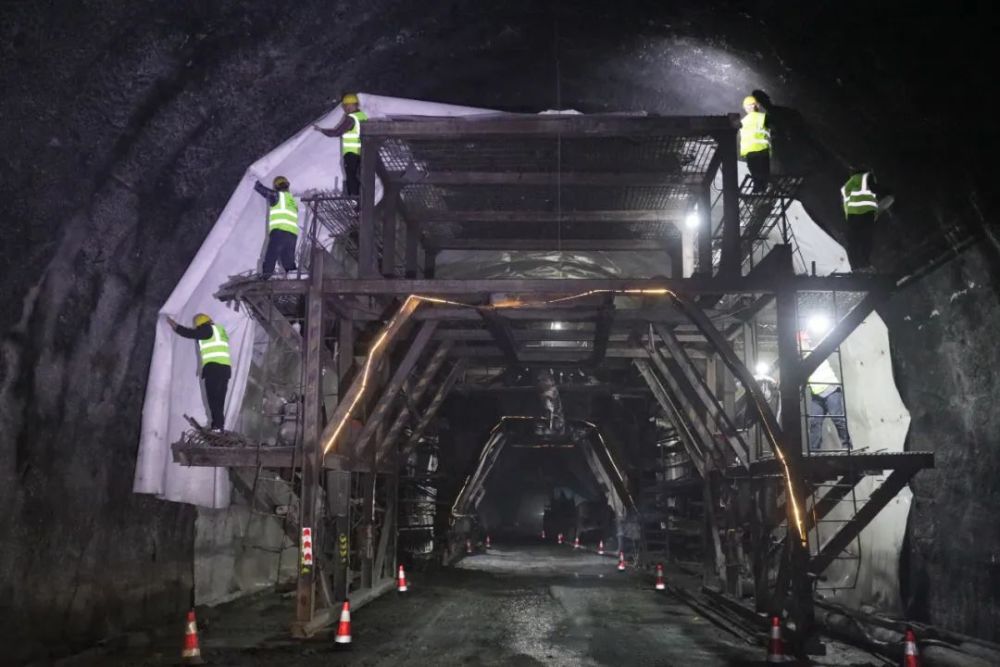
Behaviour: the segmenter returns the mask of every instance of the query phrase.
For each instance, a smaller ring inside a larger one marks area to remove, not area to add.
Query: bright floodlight
[[[807,323],[807,327],[810,333],[817,335],[822,335],[828,332],[831,325],[829,317],[821,313],[817,313],[810,317]]]
[[[551,329],[554,330],[560,330],[564,327],[562,327],[562,323],[557,321],[555,321],[551,323]]]
[[[688,228],[693,230],[698,228],[700,224],[700,217],[697,212],[693,211],[687,215],[686,220],[686,224]]]
[[[766,375],[770,369],[770,365],[762,361],[758,361],[755,367],[756,373],[759,375]]]

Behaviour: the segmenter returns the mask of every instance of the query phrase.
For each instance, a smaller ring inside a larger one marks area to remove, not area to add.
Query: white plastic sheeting
[[[333,188],[335,183],[343,182],[339,140],[314,132],[309,125],[249,167],[183,277],[159,312],[189,326],[195,313],[206,312],[227,329],[230,337],[233,371],[226,402],[226,428],[231,428],[237,423],[251,361],[254,323],[246,314],[224,308],[212,295],[229,276],[254,269],[262,254],[266,233],[266,201],[252,189],[257,179],[269,185],[278,174],[288,177],[294,194]],[[164,317],[158,318],[154,349],[144,403],[139,449],[133,490],[167,500],[214,508],[227,507],[231,498],[227,470],[223,469],[181,466],[173,462],[170,447],[188,426],[182,416],[187,414],[203,422],[207,421],[198,370],[196,343],[173,334]],[[370,117],[401,115],[456,116],[496,112],[478,109],[363,94],[359,95],[362,107]],[[339,106],[315,121],[325,128],[339,123],[343,113]]]

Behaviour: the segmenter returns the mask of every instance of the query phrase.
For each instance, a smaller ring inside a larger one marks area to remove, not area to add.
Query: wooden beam
[[[631,290],[669,290],[685,295],[724,293],[760,293],[777,291],[778,287],[794,291],[867,291],[878,288],[892,279],[881,275],[790,276],[781,279],[771,276],[694,277],[673,279],[472,279],[468,280],[448,279],[367,279],[329,278],[324,281],[324,290],[333,293],[407,296],[411,294],[436,295],[533,294],[570,296],[609,290],[621,293]],[[271,281],[276,288],[280,282],[298,282],[294,281]],[[572,306],[574,302],[562,302]],[[656,298],[655,293],[648,298]]]
[[[728,276],[738,276],[741,270],[739,203],[739,187],[737,161],[737,137],[735,128],[722,133],[717,136],[719,144],[718,152],[722,155],[723,216],[722,221],[723,226],[722,245],[719,273]]]
[[[687,203],[679,200],[676,206],[660,209],[565,210],[561,211],[535,210],[436,210],[414,211],[413,215],[425,226],[441,223],[475,224],[480,223],[494,224],[539,223],[584,223],[588,222],[603,223],[670,223],[680,228]]]
[[[517,344],[513,336],[509,323],[494,310],[486,308],[477,309],[487,329],[501,350],[508,364],[515,367],[518,363],[518,357]]]
[[[886,290],[876,290],[869,293],[859,302],[837,323],[799,364],[798,372],[794,379],[796,384],[804,384],[812,373],[834,352],[882,301],[889,297],[890,292]]]
[[[354,444],[354,448],[357,458],[367,459],[367,445],[374,435],[378,426],[382,424],[399,393],[405,380],[409,377],[437,327],[436,321],[426,321],[421,326],[409,348],[384,389]]]
[[[444,341],[435,351],[415,385],[411,386],[408,380],[404,383],[403,391],[407,399],[407,404],[402,407],[389,430],[378,444],[376,456],[379,460],[386,455],[402,432],[410,416],[417,414],[411,410],[410,405],[418,405],[450,351],[452,345],[451,341]]]
[[[613,298],[607,298],[608,303],[600,310],[596,324],[593,342],[593,351],[591,359],[591,363],[595,365],[600,364],[605,357],[615,316],[615,308]]]
[[[441,405],[464,368],[465,364],[464,360],[458,359],[444,380],[439,386],[431,401],[425,409],[424,413],[407,442],[401,449],[403,457],[417,444],[436,415]]]
[[[701,186],[704,176],[698,173],[663,172],[555,172],[492,171],[484,172],[462,171],[440,171],[430,172],[413,170],[402,172],[390,172],[389,177],[392,181],[405,185],[418,184],[456,186],[470,185],[517,186],[610,186],[633,187],[667,187],[692,188]]]
[[[870,494],[869,499],[857,512],[832,538],[822,545],[817,555],[811,558],[808,566],[811,573],[817,575],[822,573],[833,561],[860,533],[914,476],[919,468],[909,467],[895,469],[878,488]]]
[[[430,236],[424,240],[427,245],[438,250],[509,250],[536,251],[554,251],[558,250],[571,252],[602,251],[665,251],[680,241],[665,239],[583,239],[569,238],[555,239],[533,238],[464,238],[460,239]]]
[[[390,137],[444,141],[460,138],[544,137],[557,138],[608,137],[612,138],[631,137],[674,136],[703,137],[727,130],[732,130],[732,122],[729,116],[627,116],[592,114],[582,115],[493,114],[482,116],[446,117],[394,117],[390,119],[369,119],[365,125],[365,137]]]

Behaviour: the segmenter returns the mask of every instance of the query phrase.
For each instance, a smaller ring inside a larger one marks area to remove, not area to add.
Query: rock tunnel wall
[[[849,161],[866,159],[894,190],[898,204],[879,230],[876,264],[885,268],[943,230],[983,233],[985,239],[959,259],[897,296],[881,312],[890,329],[900,390],[913,417],[908,447],[936,451],[938,467],[917,477],[903,587],[910,613],[961,631],[998,640],[1000,609],[1000,457],[994,376],[1000,350],[990,342],[1000,320],[998,250],[985,192],[991,175],[982,146],[997,139],[995,125],[976,126],[975,91],[989,89],[987,3],[966,2],[923,16],[910,6],[903,22],[891,2],[876,8],[768,2],[717,4],[715,10],[697,2],[541,3],[519,0],[488,9],[480,3],[301,2],[292,10],[266,2],[193,5],[95,0],[82,3],[4,3],[0,25],[0,118],[4,149],[0,162],[6,229],[0,249],[0,467],[0,593],[0,625],[23,636],[22,653],[83,644],[154,619],[175,617],[190,602],[195,514],[186,507],[130,494],[139,416],[156,312],[194,255],[247,164],[329,107],[346,87],[404,97],[515,110],[572,107],[585,111],[645,109],[661,113],[733,112],[748,88],[762,88],[773,97],[776,159],[785,169],[810,173],[802,198],[814,217],[842,239],[836,193]]]

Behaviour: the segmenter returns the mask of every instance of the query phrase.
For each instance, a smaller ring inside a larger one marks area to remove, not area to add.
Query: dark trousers
[[[349,196],[358,196],[360,193],[360,172],[361,158],[359,154],[353,153],[347,153],[343,155],[346,194]]]
[[[758,193],[766,191],[770,175],[770,164],[769,151],[763,150],[748,153],[745,158],[752,181],[753,185],[753,191]]]
[[[848,255],[852,270],[864,269],[870,267],[870,257],[874,239],[875,223],[875,212],[870,212],[861,214],[846,216],[846,226],[848,249]]]
[[[283,230],[272,230],[269,234],[262,270],[262,275],[266,278],[274,273],[276,263],[279,259],[282,266],[287,273],[296,270],[295,255],[297,240],[297,235]]]
[[[224,426],[224,414],[225,400],[231,373],[231,366],[209,362],[202,368],[202,375],[211,418],[211,428],[221,430]]]
[[[807,391],[809,396],[807,409],[808,433],[809,446],[810,450],[820,450],[822,443],[823,428],[826,418],[830,418],[833,422],[843,446],[848,450],[853,446],[847,429],[846,411],[842,388],[838,387],[824,391],[821,395]]]

